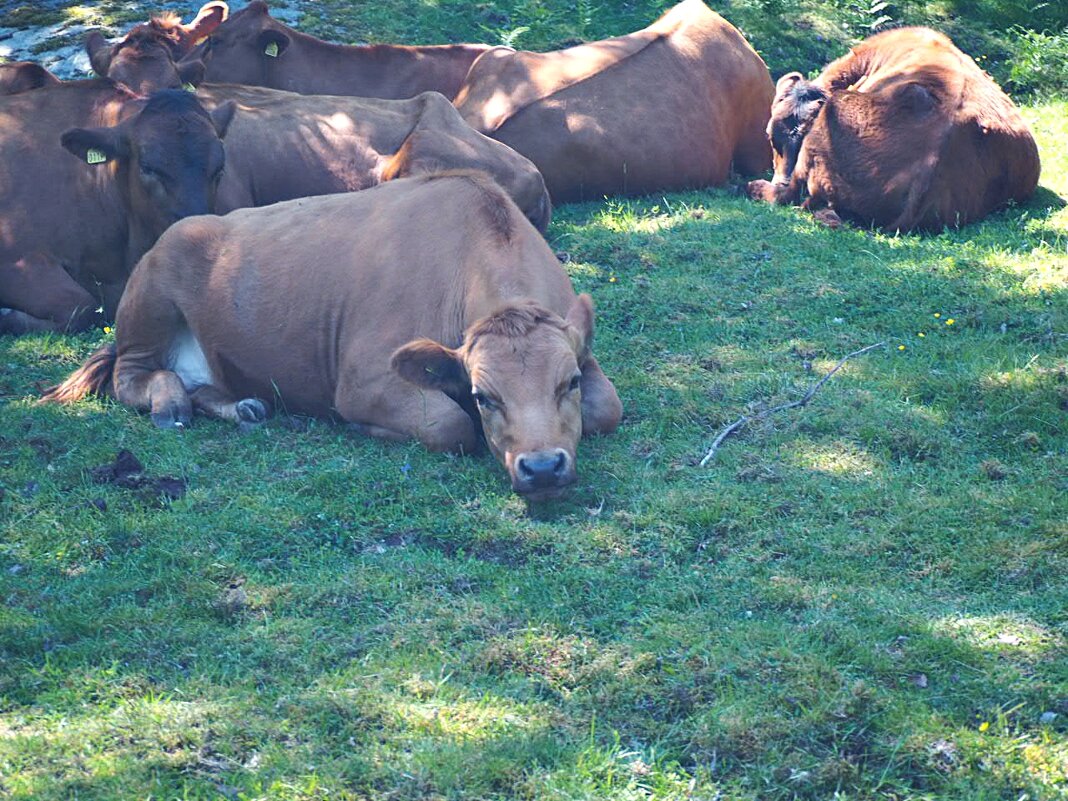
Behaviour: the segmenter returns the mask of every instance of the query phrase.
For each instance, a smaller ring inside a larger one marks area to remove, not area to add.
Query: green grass
[[[1043,154],[1042,188],[1032,201],[958,232],[922,237],[823,230],[801,211],[760,206],[717,190],[559,208],[549,234],[579,289],[593,293],[598,309],[597,354],[620,391],[627,415],[618,434],[580,445],[580,483],[569,501],[528,511],[490,456],[455,458],[354,438],[325,423],[276,420],[249,434],[203,418],[182,434],[156,432],[146,418],[99,399],[68,408],[34,406],[36,390],[71,371],[105,336],[0,338],[0,797],[16,799],[844,799],[1066,799],[1068,792],[1068,211],[1068,101],[1027,106]],[[717,431],[741,413],[797,397],[843,354],[882,339],[890,346],[847,363],[806,409],[776,415],[728,439],[708,468],[697,465]],[[121,447],[135,452],[151,475],[183,478],[189,492],[171,504],[93,480],[89,468],[109,462]],[[454,7],[427,3],[427,24]]]

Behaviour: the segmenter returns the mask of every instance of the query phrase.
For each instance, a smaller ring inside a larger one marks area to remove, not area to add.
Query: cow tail
[[[69,404],[80,400],[91,394],[98,395],[111,395],[113,374],[117,356],[117,350],[114,342],[101,347],[88,358],[85,363],[60,384],[46,390],[38,403],[56,403]]]

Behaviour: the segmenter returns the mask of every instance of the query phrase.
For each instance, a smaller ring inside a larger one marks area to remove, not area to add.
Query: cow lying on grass
[[[121,403],[149,412],[161,429],[189,425],[194,410],[231,421],[262,421],[274,400],[291,412],[341,418],[367,434],[388,439],[418,438],[430,449],[472,452],[483,434],[493,454],[507,467],[514,489],[533,500],[553,496],[575,480],[576,446],[581,435],[614,431],[622,414],[618,396],[592,354],[593,312],[589,296],[577,296],[552,251],[499,187],[480,173],[447,173],[395,181],[365,192],[311,198],[183,221],[170,229],[135,269],[118,310],[116,344],[102,349],[45,399],[70,403],[92,392],[112,394]]]
[[[990,77],[944,35],[925,28],[903,28],[870,37],[827,68],[811,83],[795,72],[779,79],[767,134],[774,152],[775,174],[772,181],[751,181],[749,191],[752,198],[782,204],[801,203],[830,225],[840,225],[840,217],[892,231],[937,230],[978,220],[1009,201],[1029,198],[1038,182],[1040,167],[1037,145],[1015,106]]]
[[[543,54],[497,47],[475,61],[454,101],[466,121],[477,130],[511,146],[534,162],[542,173],[554,202],[595,199],[607,194],[635,194],[716,185],[726,182],[732,168],[743,174],[760,174],[771,164],[764,134],[774,87],[766,66],[741,33],[699,0],[684,0],[646,29],[625,36]]]
[[[446,98],[433,91],[404,101],[321,95],[308,96],[262,88],[223,84],[203,84],[197,94],[209,107],[234,100],[239,105],[227,142],[228,169],[219,188],[217,213],[249,206],[259,206],[299,197],[364,189],[395,178],[451,169],[476,169],[489,173],[512,197],[535,226],[543,232],[551,218],[551,202],[541,175],[530,161],[504,145],[472,130]],[[157,61],[171,53],[165,27],[156,20],[138,27],[114,47],[125,59],[125,81],[138,86],[158,72]],[[150,73],[142,75],[135,65],[145,63]]]
[[[396,178],[460,168],[482,170],[493,177],[541,232],[551,219],[551,203],[541,175],[530,161],[502,144],[473,131],[444,97],[431,91],[406,101],[327,96],[308,96],[257,87],[204,84],[196,94],[209,109],[236,101],[237,109],[226,139],[227,167],[219,186],[216,210],[220,214],[248,206],[259,206],[300,197],[365,189]]]
[[[437,91],[450,99],[455,95],[474,60],[489,49],[489,45],[473,44],[421,46],[379,45],[349,46],[326,42],[295,30],[270,16],[266,3],[255,0],[215,29],[205,42],[194,49],[191,44],[176,52],[176,59],[191,53],[193,59],[203,59],[207,67],[206,80],[260,86],[307,94],[323,94],[404,100],[426,91]],[[163,30],[181,23],[170,16],[163,16],[150,23]],[[203,17],[209,7],[220,3],[209,3],[198,15]]]
[[[210,212],[224,162],[222,139],[234,110],[233,103],[220,104],[211,114],[188,92],[169,90],[140,99],[104,80],[68,82],[0,98],[0,333],[81,330],[93,323],[99,306],[111,317],[131,267],[169,225],[185,216]]]

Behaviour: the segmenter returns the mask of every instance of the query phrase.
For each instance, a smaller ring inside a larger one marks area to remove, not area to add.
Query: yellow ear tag
[[[87,150],[86,160],[89,165],[93,165],[107,162],[107,157],[105,153],[97,149],[91,148]]]
[[[185,91],[189,92],[194,93],[196,92],[196,88],[193,84],[189,83],[184,83],[182,87]]]
[[[278,43],[272,41],[266,45],[264,52],[267,56],[272,57],[278,57],[279,53],[279,48]]]

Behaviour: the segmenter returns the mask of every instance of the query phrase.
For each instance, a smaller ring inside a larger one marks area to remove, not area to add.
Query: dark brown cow
[[[365,189],[395,178],[459,168],[476,168],[489,174],[501,185],[539,230],[545,230],[551,215],[551,204],[541,175],[529,161],[502,144],[473,131],[444,96],[430,91],[409,100],[388,100],[327,96],[306,96],[259,87],[204,84],[197,93],[209,108],[235,100],[238,110],[226,136],[227,168],[219,187],[216,210],[220,215],[237,208],[264,205],[299,197]]]
[[[1015,106],[990,77],[944,35],[926,28],[903,28],[870,37],[827,68],[811,83],[795,72],[779,80],[767,134],[774,152],[775,174],[772,182],[762,180],[749,183],[752,198],[783,204],[800,203],[829,225],[838,226],[841,217],[893,231],[936,230],[977,220],[1011,200],[1024,200],[1034,192],[1041,168],[1036,143]]]
[[[606,194],[633,194],[723,184],[732,168],[744,174],[758,174],[771,164],[763,134],[774,89],[766,66],[741,33],[699,0],[684,0],[647,29],[625,36],[545,54],[495,48],[474,63],[454,103],[473,128],[506,143],[533,161],[542,172],[554,202],[597,198]]]
[[[204,69],[202,62],[194,59],[179,63],[195,46],[213,32],[226,18],[228,11],[227,3],[216,1],[205,4],[191,24],[183,25],[179,17],[172,13],[165,13],[133,28],[121,41],[114,45],[109,44],[100,33],[94,32],[86,39],[86,49],[95,72],[102,77],[107,77],[126,86],[135,93],[146,94],[157,90],[198,84],[203,79]]]
[[[189,425],[194,410],[227,420],[257,422],[267,417],[265,400],[274,399],[291,412],[342,418],[366,434],[389,439],[418,438],[431,449],[470,452],[478,447],[480,432],[509,473],[515,490],[533,499],[552,496],[574,481],[578,437],[615,430],[622,412],[617,394],[592,355],[593,310],[588,295],[576,296],[567,276],[548,246],[499,187],[481,173],[449,173],[394,181],[366,192],[318,197],[186,220],[171,228],[135,269],[118,311],[116,345],[103,348],[46,399],[70,402],[90,392],[110,392],[122,403],[151,413],[155,425],[166,428]]]
[[[427,91],[437,91],[451,99],[457,92],[470,66],[490,46],[478,44],[419,46],[380,45],[350,46],[326,42],[295,30],[270,16],[266,3],[255,0],[221,25],[206,42],[194,51],[193,58],[202,58],[207,66],[206,80],[268,87],[307,94],[326,94],[391,99],[406,99]]]
[[[0,333],[83,329],[95,319],[94,310],[101,305],[109,318],[113,314],[130,268],[170,224],[185,216],[209,212],[224,158],[221,140],[234,105],[219,106],[210,116],[191,93],[169,90],[142,100],[102,79],[66,83],[0,98],[0,310]]]
[[[42,66],[33,62],[22,61],[16,62],[0,63],[0,95],[13,95],[39,88],[56,84],[60,82],[58,78]]]

